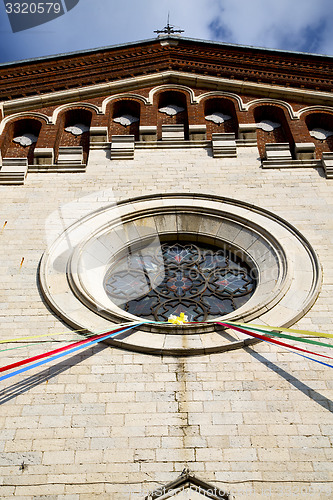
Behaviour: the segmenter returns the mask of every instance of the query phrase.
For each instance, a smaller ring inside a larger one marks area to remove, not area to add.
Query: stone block
[[[73,165],[82,165],[83,163],[83,150],[82,146],[61,146],[59,147],[58,158],[57,163],[60,165],[64,165],[68,166]]]
[[[43,461],[42,461],[44,465],[61,464],[70,464],[74,462],[74,451],[72,450],[64,450],[60,451],[58,450],[56,451],[44,451],[43,456]]]
[[[162,125],[162,140],[173,141],[181,141],[185,139],[185,134],[184,125],[182,124],[176,124],[168,125],[164,124],[166,125]]]
[[[297,160],[310,159],[314,159],[315,157],[315,144],[312,142],[307,142],[305,143],[295,143],[295,156]]]
[[[97,143],[104,143],[108,141],[108,131],[107,127],[90,127],[90,142],[93,146]]]
[[[139,135],[140,141],[149,142],[158,140],[157,139],[157,126],[150,125],[146,126],[144,126],[140,125],[139,130]]]
[[[28,162],[27,158],[2,158],[2,165],[0,168],[0,185],[12,184],[15,185],[23,185],[28,171]]]
[[[267,160],[277,160],[275,159],[281,160],[288,159],[292,159],[292,156],[290,151],[290,147],[289,143],[266,143],[265,146],[265,155]]]
[[[258,124],[255,123],[251,124],[239,124],[238,133],[239,139],[241,139],[247,141],[251,141],[256,140],[257,132],[257,125]]]
[[[206,124],[192,124],[194,125],[189,125],[189,136],[190,140],[195,141],[202,141],[206,140]]]
[[[134,135],[113,135],[111,139],[111,160],[130,160],[134,159]]]
[[[235,136],[235,133],[212,133],[212,149],[214,158],[229,157],[236,157],[237,155]]]
[[[53,148],[35,148],[34,151],[34,165],[52,165],[54,162],[54,152]]]
[[[327,152],[322,154],[322,163],[326,177],[326,178],[330,179],[333,178],[333,152]]]

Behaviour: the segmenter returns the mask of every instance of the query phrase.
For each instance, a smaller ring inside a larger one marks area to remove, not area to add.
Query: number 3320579
[[[61,11],[61,3],[45,2],[31,3],[29,4],[25,2],[21,3],[16,2],[12,3],[9,2],[5,4],[7,14],[47,14],[52,13],[59,14]]]

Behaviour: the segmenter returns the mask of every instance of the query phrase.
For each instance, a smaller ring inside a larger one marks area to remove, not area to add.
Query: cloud
[[[259,0],[230,2],[229,0],[215,0],[220,12],[210,25],[211,36],[217,38],[226,37],[225,41],[234,43],[288,50],[327,53],[332,53],[331,49],[333,38],[331,27],[333,19],[333,11],[331,5],[331,0],[293,0],[282,0],[278,2]]]
[[[119,2],[115,0],[80,0],[76,7],[66,14],[44,25],[19,33],[12,34],[4,8],[0,1],[0,61],[8,61],[100,47],[155,37],[154,30],[164,28],[170,10],[170,23],[185,30],[184,36],[201,39],[221,41],[228,43],[267,47],[283,50],[303,51],[333,54],[333,11],[330,0],[280,0],[276,2],[269,0],[195,0],[142,0],[138,1],[130,0]]]

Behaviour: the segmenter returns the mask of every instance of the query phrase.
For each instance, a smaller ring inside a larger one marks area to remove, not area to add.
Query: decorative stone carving
[[[277,128],[281,127],[281,124],[279,123],[268,120],[263,120],[257,124],[257,128],[261,128],[263,130],[267,132],[270,132]]]
[[[315,128],[309,132],[311,136],[317,139],[322,141],[333,135],[333,131],[327,130],[320,128]]]
[[[220,112],[215,112],[210,115],[205,116],[205,119],[209,121],[211,121],[217,124],[220,124],[226,121],[231,119],[231,116],[224,114]]]
[[[89,127],[83,124],[79,123],[72,126],[65,128],[65,131],[71,133],[76,136],[82,135],[85,132],[89,131]]]
[[[173,116],[185,110],[183,109],[185,108],[172,104],[169,105],[159,109],[159,113],[160,112],[164,113],[170,116]]]
[[[123,126],[126,127],[134,123],[139,121],[139,118],[128,114],[118,117],[113,119],[114,122],[119,123]]]
[[[24,147],[31,146],[32,144],[37,142],[38,136],[37,138],[34,134],[26,133],[21,136],[15,137],[13,140],[13,142],[18,143],[22,146]]]
[[[156,255],[161,241],[179,234],[196,242],[205,244],[209,242],[222,248],[227,244],[240,255],[246,255],[248,264],[260,277],[256,290],[248,302],[227,316],[229,321],[250,321],[254,316],[258,323],[262,321],[279,326],[293,323],[307,312],[316,299],[321,286],[321,267],[315,254],[308,242],[287,222],[260,208],[240,201],[198,194],[160,194],[123,201],[121,205],[112,204],[85,216],[65,230],[43,256],[40,267],[41,287],[48,303],[66,321],[76,328],[84,328],[92,332],[109,330],[121,322],[140,321],[139,317],[121,309],[106,294],[103,282],[111,264],[120,256],[124,256],[138,247],[139,242]],[[121,348],[168,355],[201,354],[220,351],[242,347],[249,338],[224,336],[211,323],[198,326],[185,324],[176,326],[169,323],[140,328],[134,335],[110,338],[110,343]],[[209,333],[209,340],[202,332]]]

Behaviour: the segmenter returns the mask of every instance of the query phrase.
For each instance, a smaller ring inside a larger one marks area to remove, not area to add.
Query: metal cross
[[[178,29],[174,29],[174,26],[169,24],[169,13],[168,16],[167,25],[161,30],[155,30],[154,33],[160,34],[162,33],[167,34],[180,33],[184,32],[184,30]]]

